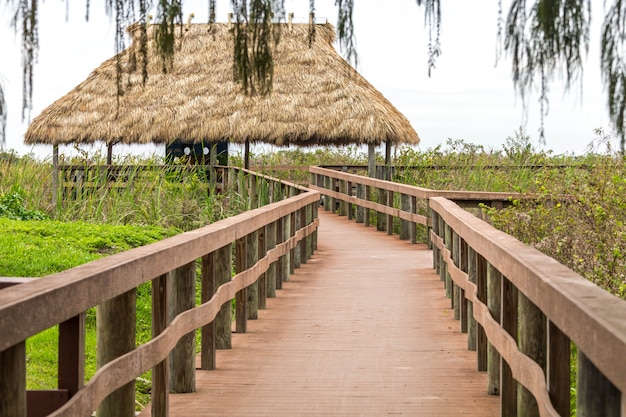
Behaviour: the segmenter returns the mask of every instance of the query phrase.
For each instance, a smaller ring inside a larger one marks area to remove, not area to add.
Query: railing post
[[[169,370],[170,382],[170,392],[177,393],[186,393],[195,392],[195,332],[190,332],[181,338],[170,354]],[[171,322],[178,314],[195,307],[196,281],[196,263],[194,261],[180,267],[170,272],[168,279],[168,293],[169,297],[168,302],[168,322]]]
[[[417,244],[417,237],[416,228],[417,224],[414,222],[409,222],[409,237],[412,244]],[[410,212],[413,214],[417,214],[417,198],[414,196],[410,196]],[[430,234],[431,233],[427,233],[426,241],[430,243]],[[426,229],[429,232],[430,228]],[[427,223],[429,220],[427,217]]]
[[[58,375],[58,389],[68,389],[69,397],[73,396],[84,384],[85,343],[85,312],[79,315],[71,318],[59,325]]]
[[[386,217],[386,230],[388,235],[392,235],[393,234],[393,230],[394,218],[391,214],[387,214]],[[389,190],[386,192],[387,196],[387,206],[391,208],[395,207],[394,206],[394,192]]]
[[[467,326],[468,336],[468,350],[473,351],[477,351],[477,323],[473,316],[473,302],[468,300],[467,305],[468,327]],[[467,266],[468,280],[472,283],[477,284],[477,260],[475,251],[467,244]]]
[[[249,269],[258,261],[259,239],[259,231],[257,230],[247,235],[246,240],[246,255],[245,270]],[[258,319],[259,297],[259,284],[258,280],[248,286],[247,292],[248,308],[247,319]]]
[[[502,276],[491,264],[487,263],[487,306],[494,320],[501,324],[501,294]],[[487,353],[488,390],[488,394],[495,395],[500,395],[500,355],[494,346],[488,342]]]
[[[6,416],[27,417],[26,390],[26,353],[25,342],[21,342],[1,352],[0,353],[0,416]]]
[[[282,284],[285,279],[285,269],[288,268],[288,264],[289,252],[279,258],[276,263],[276,289],[282,289]],[[286,217],[282,217],[276,221],[276,244],[278,245],[285,242],[285,229]]]
[[[324,195],[323,200],[324,210],[327,211],[331,211],[331,207],[332,201],[330,196],[326,195]],[[328,190],[332,190],[332,182],[330,177],[325,175],[323,177],[324,184],[324,188]]]
[[[236,293],[236,313],[235,311],[236,319],[236,333],[246,333],[247,329],[247,303],[248,299],[247,292],[248,288],[245,287]],[[246,249],[247,237],[236,239],[235,256],[235,270],[236,274],[243,272],[246,268]]]
[[[164,360],[152,368],[152,402],[151,417],[167,417],[169,409],[169,359],[167,356]],[[168,273],[153,279],[151,283],[152,289],[152,337],[154,338],[164,331],[167,326],[168,320],[168,296],[167,291],[168,287],[167,283],[168,277]]]
[[[220,311],[215,318],[216,328],[216,349],[232,349],[232,339],[231,316],[232,303],[230,299],[222,305]],[[231,281],[232,277],[232,256],[233,244],[229,244],[215,251],[216,255],[213,259],[214,263],[213,272],[216,276],[215,280],[216,284],[215,291],[220,286]]]
[[[460,288],[454,281],[450,279],[450,282],[452,286],[452,306],[455,320],[460,320],[461,316],[461,299]],[[452,260],[455,266],[458,268],[460,264],[459,262],[460,258],[460,250],[459,237],[456,232],[452,231]]]
[[[312,255],[317,251],[318,239],[318,234],[317,229],[313,232],[312,237],[312,250],[311,255]],[[312,206],[312,218],[311,222],[314,222],[318,217],[319,204],[315,202]]]
[[[299,243],[291,250],[290,257],[290,266],[289,273],[290,275],[294,273],[296,269],[300,267],[300,247]],[[293,237],[299,228],[300,218],[299,212],[295,210],[290,216],[290,221],[289,238]]]
[[[308,258],[307,255],[307,243],[310,239],[308,237],[304,237],[298,244],[300,252],[299,261],[300,259],[300,264],[306,264]],[[298,218],[299,216],[299,223],[296,230],[303,228],[307,225],[307,206],[300,208]]]
[[[410,238],[410,228],[409,221],[401,219],[400,223],[401,225],[400,230],[400,234],[399,238],[402,240],[406,240]],[[405,212],[411,212],[410,197],[409,195],[402,193],[400,194],[401,210]]]
[[[132,289],[97,306],[96,318],[97,340],[97,367],[100,368],[109,362],[124,354],[129,352],[135,348],[136,316],[136,290]],[[132,381],[110,394],[98,407],[97,416],[102,417],[121,417],[125,416],[134,417],[135,407],[135,383]]]
[[[217,256],[217,252],[212,252],[202,257],[201,282],[201,303],[205,303],[209,301],[214,294],[219,285],[217,281],[217,276],[215,272],[216,268]],[[202,327],[201,332],[201,369],[206,370],[214,370],[216,367],[216,320],[213,321],[207,325]]]
[[[519,350],[532,359],[543,369],[545,374],[547,361],[546,355],[547,351],[546,338],[546,317],[522,292],[518,292],[519,312]],[[535,398],[523,385],[518,384],[517,402],[518,406],[517,413],[517,417],[539,417],[539,412]]]
[[[360,205],[356,205],[356,223],[364,223],[364,207]],[[364,185],[357,182],[356,187],[356,195],[357,199],[361,200],[365,200],[365,196]]]
[[[440,274],[440,251],[438,247],[433,246],[433,268],[437,274]],[[439,215],[434,211],[430,211],[430,218],[432,222],[433,226],[433,231],[435,235],[441,237],[439,229],[439,223],[438,219]],[[430,236],[426,238],[430,241]]]
[[[585,355],[579,348],[577,359],[578,372],[577,373],[577,417],[584,417],[600,416],[607,417],[620,417],[621,413],[620,409],[622,400],[620,391],[607,379]]]
[[[377,212],[377,231],[386,231],[386,221],[387,217],[385,213],[381,212]],[[381,188],[377,188],[378,196],[378,203],[382,205],[387,205],[387,195],[386,190]],[[376,178],[380,180],[384,178],[383,166],[376,167],[377,174]]]
[[[452,288],[452,282],[451,277],[448,271],[449,269],[447,264],[443,263],[444,267],[444,273],[443,278],[445,281],[446,297],[451,299],[451,308],[454,308],[454,300]],[[451,251],[453,250],[452,239],[452,230],[449,225],[444,223],[444,243],[447,249]]]
[[[350,202],[346,202],[348,220],[352,220],[354,217],[354,208],[352,203]],[[346,189],[346,193],[348,197],[352,197],[352,191],[353,185],[351,181],[349,181],[345,184],[347,184]]]
[[[461,324],[461,333],[468,333],[468,301],[465,296],[465,290],[459,287],[460,320]],[[459,267],[463,272],[468,273],[468,246],[464,240],[459,237]]]
[[[488,306],[488,286],[487,271],[488,265],[485,259],[478,253],[474,252],[475,256],[476,274],[477,298],[484,305]],[[477,361],[477,371],[488,371],[488,343],[485,331],[481,324],[476,323],[476,339]]]
[[[271,263],[268,269],[266,276],[266,283],[267,297],[272,298],[276,297],[277,281],[277,268],[279,261]],[[276,247],[277,239],[277,224],[281,220],[267,224],[266,231],[266,248],[268,252]]]
[[[330,201],[329,208],[331,213],[335,214],[337,210],[336,203],[336,199],[332,197],[331,196]],[[337,188],[337,180],[331,176],[330,181],[330,189],[335,192],[338,191]]]
[[[370,209],[365,207],[364,212],[364,224],[365,228],[370,226]],[[367,202],[371,200],[371,190],[370,186],[366,185],[364,185],[364,198]]]
[[[561,417],[569,417],[571,396],[570,389],[570,355],[571,357],[570,339],[557,327],[552,322],[548,322],[548,327],[547,342],[548,346],[547,375],[548,388],[552,404]]]
[[[258,280],[258,309],[266,309],[267,289],[267,277],[268,273],[267,271],[261,275]],[[266,249],[267,243],[266,226],[262,226],[258,231],[258,248],[257,257],[255,262],[260,259],[265,257],[267,251]],[[268,269],[269,272],[269,266]]]
[[[347,204],[345,200],[341,199],[339,201],[339,216],[346,216],[347,214]],[[347,185],[345,180],[339,180],[339,192],[344,195],[346,194]]]
[[[516,342],[518,339],[518,290],[506,277],[502,276],[501,285],[501,326]],[[500,358],[500,379],[501,411],[503,416],[515,416],[517,412],[517,381],[513,378],[511,369],[508,363],[502,358]]]

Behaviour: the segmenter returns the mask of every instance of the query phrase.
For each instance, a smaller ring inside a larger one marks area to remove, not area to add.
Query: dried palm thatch
[[[280,41],[274,50],[274,74],[272,94],[251,96],[244,94],[239,84],[233,81],[233,42],[229,24],[210,24],[185,25],[178,40],[174,57],[167,71],[163,71],[163,62],[157,54],[154,37],[148,29],[148,77],[144,85],[137,40],[117,57],[107,60],[84,81],[66,95],[52,104],[33,120],[25,136],[26,143],[60,144],[104,142],[108,144],[123,143],[168,143],[176,139],[191,142],[228,140],[232,142],[262,142],[280,145],[339,145],[353,143],[419,143],[419,138],[407,119],[369,83],[338,55],[333,46],[334,29],[330,24],[316,25],[315,41],[309,42],[309,24],[275,25],[280,32]],[[116,64],[120,62],[123,94],[118,97]],[[136,25],[128,30],[137,38],[140,32]]]

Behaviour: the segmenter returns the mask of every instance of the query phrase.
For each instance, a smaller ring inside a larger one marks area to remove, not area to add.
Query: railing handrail
[[[348,173],[325,168],[310,166],[309,173],[328,176],[336,179],[365,185],[390,191],[409,195],[421,199],[426,199],[438,196],[447,198],[452,200],[471,201],[506,201],[517,198],[522,197],[523,193],[511,192],[495,192],[471,191],[436,190],[373,178]],[[312,185],[310,187],[319,191],[320,190]]]

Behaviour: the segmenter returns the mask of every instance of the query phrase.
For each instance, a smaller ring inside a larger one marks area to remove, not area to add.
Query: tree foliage
[[[506,18],[499,17],[499,36],[504,53],[512,60],[512,79],[515,90],[525,101],[530,92],[538,91],[542,121],[549,109],[548,94],[555,77],[564,77],[566,91],[582,81],[583,58],[588,51],[591,14],[591,0],[510,0]],[[285,18],[284,0],[230,0],[234,15],[233,34],[233,75],[247,95],[266,94],[271,92],[273,76],[272,43],[279,42],[278,32],[273,30],[273,23]],[[626,23],[626,0],[605,0],[606,9],[601,36],[600,66],[606,90],[609,115],[620,138],[623,151],[626,134],[624,119],[626,108],[626,65],[625,61]],[[142,29],[140,40],[145,46],[147,11],[156,6],[156,36],[164,71],[168,70],[175,53],[176,28],[182,28],[182,0],[106,0],[106,12],[116,22],[116,53],[125,49],[125,27],[134,22],[140,22]],[[33,69],[38,49],[38,0],[5,0],[13,15],[12,26],[21,34],[22,44],[23,91],[22,114],[23,119],[32,106]],[[339,44],[348,59],[356,66],[358,60],[353,18],[354,0],[334,0],[338,11],[337,27]],[[441,16],[441,0],[414,0],[425,12],[425,23],[429,35],[427,64],[429,75],[442,51],[440,43]],[[6,120],[5,99],[0,85],[0,144],[4,139],[4,124]],[[209,23],[215,22],[216,0],[209,0]],[[123,93],[122,79],[118,77],[118,96]],[[309,11],[315,12],[315,0],[309,0]],[[142,59],[143,64],[142,73],[147,78],[146,60]],[[503,15],[503,1],[499,0],[499,16]],[[314,26],[310,25],[310,40],[315,36]],[[86,0],[88,20],[90,2]],[[146,48],[139,48],[146,57]]]

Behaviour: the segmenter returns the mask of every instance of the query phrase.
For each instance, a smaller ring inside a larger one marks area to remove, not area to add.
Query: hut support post
[[[59,152],[58,145],[53,145],[52,168],[52,205],[56,207],[58,202],[57,197],[58,199],[59,175],[58,164]]]
[[[106,161],[107,165],[112,165],[112,152],[113,144],[111,143],[109,143],[107,147],[107,156]]]
[[[376,175],[375,166],[376,166],[375,145],[376,144],[370,143],[368,145],[368,176],[373,179]]]
[[[250,145],[249,140],[246,140],[245,144],[244,159],[244,167],[245,169],[249,169],[250,167]]]
[[[391,169],[391,147],[392,145],[390,141],[386,141],[385,152],[385,159],[386,173],[384,179],[388,180],[386,181],[391,181],[392,176]]]

